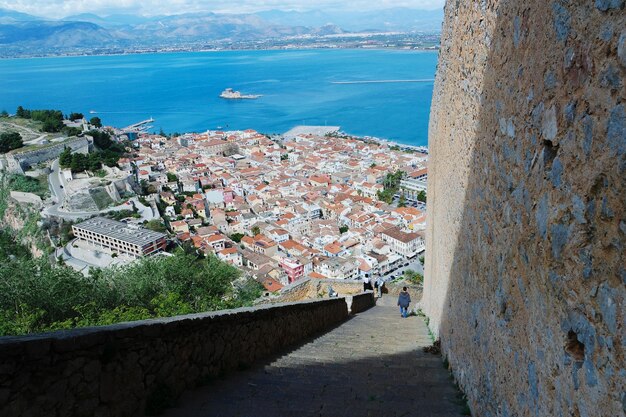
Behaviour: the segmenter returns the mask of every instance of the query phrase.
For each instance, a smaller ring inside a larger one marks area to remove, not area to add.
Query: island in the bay
[[[29,274],[38,275],[47,267],[108,282],[118,276],[132,281],[142,268],[158,269],[163,261],[186,277],[204,274],[207,266],[179,267],[181,256],[203,257],[214,263],[209,274],[230,269],[219,297],[202,303],[184,298],[192,295],[167,292],[168,285],[147,296],[138,313],[135,305],[99,310],[84,320],[84,309],[91,311],[97,307],[79,305],[60,315],[34,321],[30,328],[6,330],[6,334],[94,324],[241,305],[264,293],[268,299],[280,299],[282,289],[305,279],[335,279],[359,282],[364,279],[421,279],[424,240],[427,163],[427,149],[401,145],[374,138],[352,137],[331,126],[299,126],[281,135],[266,135],[251,129],[231,131],[218,130],[171,135],[146,132],[151,119],[122,128],[104,126],[97,115],[87,119],[81,112],[64,115],[59,111],[19,109],[14,116],[4,113],[0,118],[0,199],[0,221],[5,229],[2,238],[19,246],[29,259],[40,259]],[[16,254],[6,251],[7,267],[24,268]],[[36,315],[38,304],[25,312]],[[12,320],[25,319],[20,310]],[[169,310],[155,307],[172,302]],[[72,277],[77,287],[84,285],[80,279]]]
[[[251,99],[257,99],[263,95],[253,94],[243,94],[239,91],[237,91],[231,88],[226,88],[225,90],[221,92],[220,97],[226,99],[232,100]]]

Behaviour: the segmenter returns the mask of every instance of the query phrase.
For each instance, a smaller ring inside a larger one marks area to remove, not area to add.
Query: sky
[[[49,18],[60,18],[71,15],[83,13],[93,13],[103,16],[111,14],[124,13],[148,16],[201,12],[219,12],[232,13],[253,12],[272,9],[291,10],[373,10],[397,7],[407,7],[415,9],[434,9],[443,7],[445,0],[305,0],[149,0],[0,0],[0,7],[26,13]]]

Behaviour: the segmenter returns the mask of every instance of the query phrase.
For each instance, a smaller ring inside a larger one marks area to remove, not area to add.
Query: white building
[[[166,235],[162,233],[136,226],[128,225],[124,223],[101,217],[95,217],[79,224],[73,225],[72,229],[74,236],[89,243],[94,245],[108,248],[115,252],[125,253],[134,257],[138,257],[152,254],[164,250],[166,246]]]
[[[314,268],[315,272],[321,274],[330,279],[345,279],[343,280],[356,279],[359,277],[359,271],[360,261],[353,258],[329,258],[324,260],[323,260]]]
[[[425,241],[422,233],[418,232],[409,233],[401,231],[398,227],[392,227],[382,232],[381,237],[389,246],[391,250],[395,253],[408,258],[412,258],[425,250]]]

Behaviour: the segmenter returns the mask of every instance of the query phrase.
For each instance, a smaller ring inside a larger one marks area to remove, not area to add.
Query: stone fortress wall
[[[19,337],[0,337],[0,416],[141,416],[146,411],[155,411],[176,398],[183,390],[193,388],[228,371],[247,367],[256,361],[278,354],[286,348],[339,324],[349,318],[347,300],[341,298],[248,308],[126,323]],[[375,305],[371,292],[352,296],[352,304],[361,311]]]
[[[20,152],[19,149],[11,153],[6,155],[6,169],[10,172],[23,174],[25,169],[38,163],[51,160],[57,158],[63,151],[65,147],[71,148],[73,152],[88,153],[89,145],[89,140],[84,137],[77,137],[66,141],[55,144],[48,144],[36,149]]]
[[[626,216],[626,13],[624,0],[513,0],[469,1],[449,0],[446,5],[441,47],[430,122],[427,247],[424,294],[422,304],[433,332],[440,337],[443,351],[476,416],[623,416],[626,412]]]

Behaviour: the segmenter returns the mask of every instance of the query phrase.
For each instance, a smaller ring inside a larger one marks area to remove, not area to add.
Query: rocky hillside
[[[49,247],[45,233],[38,223],[40,220],[39,210],[37,208],[27,204],[21,204],[9,196],[12,189],[17,189],[9,179],[7,175],[0,173],[0,229],[9,233],[14,240],[20,244],[30,249],[31,254],[35,257],[40,257],[45,255],[48,251]]]

